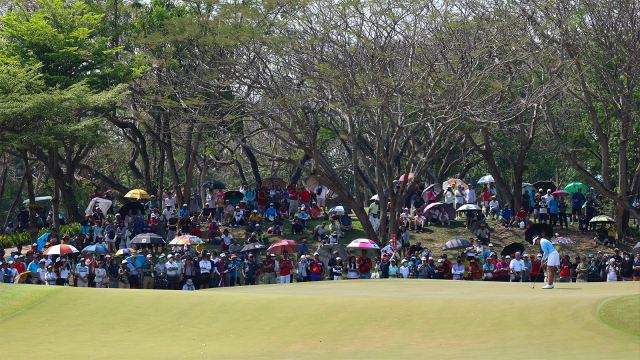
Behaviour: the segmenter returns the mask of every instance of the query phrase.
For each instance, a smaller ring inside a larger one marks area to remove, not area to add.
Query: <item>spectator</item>
[[[376,198],[373,203],[369,206],[368,210],[369,220],[371,224],[374,228],[377,231],[379,224],[379,215],[380,209],[379,200],[380,199]]]
[[[509,266],[510,270],[510,282],[522,282],[523,280],[525,269],[524,262],[521,258],[520,252],[516,252],[515,259],[512,259]]]
[[[325,267],[324,262],[321,261],[318,252],[314,253],[314,259],[311,261],[310,266],[310,270],[311,276],[310,281],[321,281],[323,276]]]
[[[339,227],[341,231],[351,231],[353,228],[352,217],[346,214],[344,214],[340,216],[340,225]]]
[[[397,264],[396,259],[391,259],[390,262],[390,264],[388,268],[388,277],[392,279],[397,279],[398,277],[399,269],[397,266]]]
[[[506,228],[507,228],[512,225],[513,221],[512,217],[512,213],[510,209],[508,204],[504,204],[504,208],[501,212],[501,218],[500,220],[502,225]]]
[[[640,281],[640,252],[638,252],[634,261],[633,264],[632,271],[633,269],[633,281]]]
[[[492,220],[497,220],[499,212],[500,207],[496,197],[497,196],[493,195],[490,202],[489,203],[490,211],[490,216]]]
[[[606,267],[607,278],[607,282],[617,281],[617,277],[619,273],[619,265],[614,258],[611,258],[608,263]]]
[[[529,213],[526,211],[524,206],[522,206],[520,210],[516,213],[516,220],[515,220],[519,225],[520,223],[520,228],[523,228],[528,224],[529,220]]]
[[[510,261],[511,259],[509,255],[501,255],[501,261],[496,264],[496,269],[494,273],[496,281],[506,282],[510,282]]]
[[[368,257],[367,250],[362,250],[362,256],[357,260],[357,264],[359,268],[360,279],[369,279],[371,278],[371,274],[370,272],[373,265],[371,259]]]
[[[569,262],[569,258],[565,257],[564,257],[559,267],[560,267],[560,277],[559,282],[570,282],[571,263]]]
[[[456,264],[454,264],[452,268],[453,280],[463,280],[463,277],[466,271],[465,267],[462,263],[462,259],[459,255],[456,260]]]
[[[578,192],[573,194],[572,195],[572,224],[578,221],[578,217],[583,214],[582,213],[582,206],[585,201],[585,197],[582,193],[582,188],[578,188]]]
[[[576,270],[576,282],[579,283],[586,282],[588,281],[589,273],[589,266],[587,262],[587,257],[582,257],[581,262],[577,265]]]
[[[486,281],[493,280],[494,277],[495,267],[490,257],[485,258],[485,263],[483,266],[483,270],[484,280]]]
[[[408,261],[405,259],[403,259],[401,263],[401,266],[399,270],[398,269],[399,276],[397,277],[404,279],[408,279],[409,275],[409,270],[407,266]]]
[[[483,273],[477,263],[476,259],[472,259],[471,261],[470,259],[470,265],[468,271],[468,280],[477,281],[481,281],[483,276]],[[439,259],[442,260],[444,259]]]
[[[275,273],[276,261],[275,263],[276,254],[269,254],[266,258],[263,264],[262,270],[263,274],[262,278],[264,284],[275,284]]]
[[[477,239],[481,241],[482,244],[488,244],[490,241],[490,232],[488,228],[484,222],[480,224],[480,228],[476,230],[473,234],[477,237]]]

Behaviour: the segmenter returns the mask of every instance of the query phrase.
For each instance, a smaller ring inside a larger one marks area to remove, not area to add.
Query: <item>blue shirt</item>
[[[579,200],[575,202],[573,202],[572,207],[575,208],[581,208],[585,200],[585,198],[583,194],[579,193],[575,193],[572,195],[572,199],[575,200]]]
[[[352,224],[352,220],[350,216],[345,214],[340,217],[340,220],[343,226],[348,226]]]
[[[267,209],[265,213],[267,217],[267,218],[271,218],[272,216],[274,219],[277,214],[277,210],[274,208],[271,207]]]
[[[32,261],[28,266],[27,271],[33,272],[35,276],[36,274],[37,276],[37,271],[40,266],[39,265],[37,261]]]
[[[257,270],[258,270],[258,268],[256,262],[250,263],[247,261],[246,263],[245,261],[243,268],[245,272],[246,278],[254,278]]]
[[[496,251],[492,251],[488,250],[486,252],[485,250],[484,257],[485,259],[490,257],[492,254],[496,254],[497,256],[497,252]]]
[[[189,216],[189,211],[184,209],[182,209],[179,211],[179,215],[180,217]]]
[[[636,277],[640,276],[640,270],[633,270],[633,276],[637,276]],[[640,266],[640,261],[636,260],[633,262],[633,266],[637,266],[636,267]]]
[[[550,213],[557,214],[558,212],[558,210],[559,200],[555,199],[551,199],[549,202]]]
[[[239,277],[240,275],[240,269],[242,269],[242,264],[237,260],[230,262],[230,276],[233,277]],[[232,269],[234,266],[238,268],[238,270],[232,270]]]
[[[301,243],[300,245],[300,249],[298,251],[299,254],[303,254],[309,251],[307,246],[306,243]]]
[[[546,260],[551,253],[556,251],[554,247],[549,240],[545,239],[541,239],[540,242],[541,249],[543,252],[543,260]]]
[[[309,215],[305,212],[302,212],[299,214],[299,218],[302,220],[307,220],[309,219]]]
[[[512,213],[510,209],[504,209],[501,211],[501,215],[503,218],[509,220],[512,214]]]

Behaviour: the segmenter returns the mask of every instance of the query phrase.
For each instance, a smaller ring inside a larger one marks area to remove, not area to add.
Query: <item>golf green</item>
[[[599,320],[599,310],[609,300],[623,296],[640,294],[638,283],[558,284],[554,290],[530,289],[531,283],[494,283],[420,280],[364,280],[243,287],[191,292],[107,289],[63,288],[0,320],[3,343],[20,344],[24,351],[13,351],[11,358],[88,359],[255,358],[347,358],[351,359],[416,358],[523,358],[640,359],[640,337],[617,329]],[[12,285],[1,285],[0,290],[0,307],[5,307],[4,290]],[[627,307],[636,317],[640,307]],[[39,292],[38,286],[18,285]]]

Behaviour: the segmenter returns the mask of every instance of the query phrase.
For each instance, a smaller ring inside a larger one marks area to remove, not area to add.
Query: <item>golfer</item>
[[[541,289],[554,289],[553,281],[554,282],[556,266],[560,265],[559,255],[549,240],[541,237],[535,237],[533,240],[533,245],[540,245],[543,255],[542,260],[545,261],[546,259],[547,268],[547,272],[548,284]]]

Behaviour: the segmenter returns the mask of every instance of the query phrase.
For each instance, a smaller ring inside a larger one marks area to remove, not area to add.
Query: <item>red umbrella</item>
[[[566,197],[570,195],[568,192],[562,190],[558,190],[552,193],[552,194],[557,196],[560,197]]]
[[[274,243],[269,247],[267,251],[273,254],[278,254],[282,255],[284,251],[288,251],[289,254],[296,252],[300,249],[300,245],[296,242],[292,240],[281,240]]]
[[[44,255],[59,255],[64,254],[79,253],[79,251],[73,246],[65,244],[61,244],[63,245],[56,245],[49,248],[44,252]]]
[[[414,173],[409,173],[408,176],[408,180],[410,180],[414,177]],[[399,181],[404,181],[405,175],[403,174],[399,179]]]

